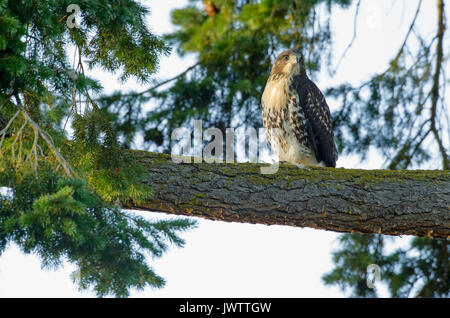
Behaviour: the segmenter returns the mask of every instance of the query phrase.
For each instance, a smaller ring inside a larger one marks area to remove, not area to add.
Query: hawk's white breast
[[[263,105],[265,104],[266,107],[269,107],[277,111],[286,106],[286,96],[285,92],[287,88],[287,81],[283,78],[281,79],[273,80],[269,80],[266,85],[262,98]]]
[[[305,165],[318,165],[314,152],[299,140],[295,132],[305,134],[306,120],[301,109],[299,98],[296,92],[291,92],[289,88],[289,79],[282,77],[282,78],[268,81],[262,96],[263,121],[268,140],[274,153],[278,156],[280,161]]]

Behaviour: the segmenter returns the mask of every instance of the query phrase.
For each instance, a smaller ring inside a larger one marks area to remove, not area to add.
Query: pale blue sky
[[[323,286],[321,276],[332,269],[331,253],[337,246],[338,233],[304,228],[227,223],[217,221],[199,220],[199,227],[182,235],[187,244],[183,249],[173,248],[159,260],[149,260],[156,272],[165,278],[167,283],[163,289],[157,290],[149,288],[142,292],[132,291],[131,297],[343,297],[347,295],[335,287]],[[338,72],[332,79],[325,73],[318,78],[317,85],[323,89],[346,81],[357,83],[386,68],[389,60],[397,50],[406,32],[417,5],[417,0],[368,0],[361,3],[357,37],[352,48],[342,62]],[[0,297],[94,297],[92,292],[78,292],[69,277],[74,267],[67,263],[58,271],[41,271],[39,260],[35,256],[22,254],[16,246],[10,246],[0,258]],[[332,18],[336,57],[340,56],[353,36],[353,18],[356,6],[347,10],[337,10]],[[171,9],[185,6],[186,0],[171,1],[149,1],[152,11],[149,22],[155,33],[160,34],[173,30],[168,16]],[[179,73],[194,63],[193,57],[180,59],[174,52],[170,57],[163,58],[157,78],[166,79]],[[375,152],[371,152],[366,162],[360,164],[356,158],[340,157],[338,167],[373,169],[380,168],[382,161]],[[114,77],[96,70],[92,74],[101,81],[107,93],[117,89],[136,89],[140,86],[132,80],[121,86]],[[434,28],[436,17],[435,1],[425,1],[424,9],[419,18],[421,29],[430,33]],[[152,218],[166,218],[171,216],[159,213],[139,213]],[[407,245],[411,238],[406,237],[396,240],[396,246]],[[339,108],[336,101],[328,100],[331,110]],[[381,295],[387,295],[382,286],[377,287],[382,289]]]

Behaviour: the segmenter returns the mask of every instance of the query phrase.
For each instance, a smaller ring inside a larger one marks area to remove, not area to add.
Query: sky
[[[163,289],[147,288],[143,291],[131,290],[131,297],[345,297],[350,295],[336,287],[325,286],[320,278],[333,268],[332,253],[338,246],[338,233],[328,231],[285,226],[242,224],[198,219],[198,227],[181,235],[187,243],[184,248],[172,247],[161,259],[148,260],[156,272],[167,280]],[[367,0],[360,3],[357,36],[352,47],[343,59],[338,71],[332,78],[327,74],[321,74],[315,83],[322,89],[344,82],[357,83],[386,68],[388,63],[399,47],[413,17],[418,0]],[[69,277],[76,267],[66,262],[59,270],[42,270],[37,256],[24,254],[14,245],[10,245],[0,257],[0,297],[95,297],[94,293],[89,291],[79,292]],[[356,1],[348,10],[336,10],[332,20],[336,57],[340,56],[352,39],[354,15],[356,7]],[[185,0],[149,1],[152,12],[149,18],[149,24],[154,32],[161,35],[174,29],[170,22],[170,10],[187,5]],[[170,56],[161,58],[160,68],[155,77],[161,80],[171,78],[196,62],[192,56],[181,58],[173,52]],[[341,157],[336,166],[348,168],[376,169],[382,167],[383,160],[375,151],[371,151],[366,161],[361,163],[357,157]],[[106,93],[116,90],[139,90],[140,85],[132,80],[122,85],[115,77],[94,69],[91,74],[103,84]],[[432,32],[436,19],[435,1],[425,1],[424,9],[418,21],[421,29]],[[173,217],[162,213],[135,212],[151,219],[165,219]],[[411,238],[407,236],[397,239],[390,248],[407,246]],[[383,285],[375,284],[382,298],[389,294]],[[331,110],[339,108],[337,101],[327,100]]]

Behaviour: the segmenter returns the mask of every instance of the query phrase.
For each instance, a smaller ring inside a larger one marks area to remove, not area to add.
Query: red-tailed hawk
[[[307,165],[335,167],[338,156],[333,133],[329,108],[323,95],[319,89],[306,75],[303,56],[298,49],[290,49],[280,54],[274,63],[261,100],[263,123],[271,149],[278,155],[280,161],[306,166]]]

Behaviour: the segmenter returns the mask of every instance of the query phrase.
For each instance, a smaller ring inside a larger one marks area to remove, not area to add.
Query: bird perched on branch
[[[303,166],[309,165],[335,167],[338,156],[332,127],[330,111],[325,99],[318,87],[307,77],[304,62],[304,58],[299,49],[290,49],[280,54],[274,63],[261,100],[263,123],[269,143],[274,153],[278,155],[280,161],[291,163]]]

